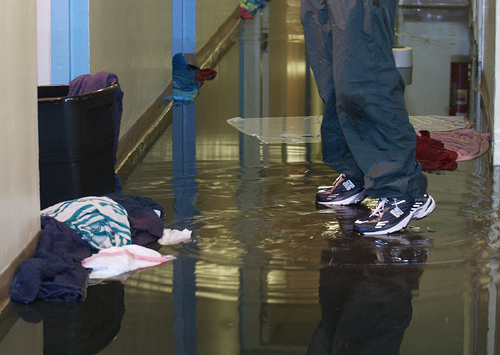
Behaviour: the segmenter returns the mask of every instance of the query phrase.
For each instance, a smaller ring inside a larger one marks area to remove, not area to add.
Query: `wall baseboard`
[[[20,252],[16,258],[14,258],[4,271],[0,275],[0,314],[10,301],[10,292],[12,283],[14,279],[18,272],[20,264],[25,260],[30,258],[34,256],[37,247],[38,241],[41,231],[39,231],[36,235],[21,252]]]
[[[152,145],[173,121],[172,108],[172,103],[166,105],[162,98],[171,93],[172,89],[172,83],[170,83],[161,94],[120,140],[118,145],[117,156],[117,162],[115,166],[115,170],[120,176],[122,180],[127,178],[136,166],[142,159]]]

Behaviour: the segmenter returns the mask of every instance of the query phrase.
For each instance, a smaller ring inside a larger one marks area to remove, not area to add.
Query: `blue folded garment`
[[[113,200],[122,206],[127,212],[128,219],[130,224],[130,231],[132,240],[132,244],[146,245],[155,241],[163,236],[164,225],[162,220],[165,216],[163,207],[157,203],[152,199],[147,197],[130,195],[118,193],[111,193],[109,194],[103,195]]]
[[[51,217],[43,216],[41,220],[42,231],[39,240],[35,256],[23,262],[20,266],[20,270],[13,283],[10,297],[13,302],[30,303],[38,299],[49,301],[67,302],[82,301],[85,297],[88,277],[90,270],[84,268],[80,261],[92,255],[92,249],[89,243],[82,240],[80,236],[64,223],[58,221]]]
[[[199,91],[199,83],[193,83],[193,87],[191,88],[178,89],[174,87],[172,93],[172,95],[167,96],[166,99],[170,101],[174,101],[174,105],[178,105],[187,104],[191,102],[198,95]]]
[[[188,88],[195,80],[195,74],[200,71],[200,68],[188,64],[185,59],[183,53],[178,53],[173,56],[172,61],[172,66],[173,84],[175,88],[181,89]]]
[[[199,91],[200,83],[195,81],[195,74],[200,71],[200,68],[188,64],[185,59],[183,53],[176,53],[172,59],[172,72],[173,90],[172,94],[163,99],[173,101],[176,105],[189,103],[195,98]]]

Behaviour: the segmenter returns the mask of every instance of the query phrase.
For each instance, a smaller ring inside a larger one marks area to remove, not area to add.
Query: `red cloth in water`
[[[421,130],[417,136],[416,158],[422,166],[422,170],[454,170],[457,168],[457,164],[456,160],[458,156],[457,152],[444,148],[444,145],[441,141],[431,138],[429,131]]]

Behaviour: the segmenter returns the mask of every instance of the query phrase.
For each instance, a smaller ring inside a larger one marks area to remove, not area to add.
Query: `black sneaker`
[[[334,206],[355,204],[362,201],[365,197],[364,182],[354,181],[346,178],[345,174],[340,174],[332,186],[320,187],[316,195],[316,199],[317,203],[326,206]]]
[[[389,199],[385,198],[380,199],[378,203],[369,215],[354,222],[355,229],[365,235],[374,235],[387,234],[401,230],[407,226],[412,219],[422,219],[433,211],[435,207],[435,202],[431,195],[425,194],[420,198],[418,198],[413,201],[396,199],[396,198]]]

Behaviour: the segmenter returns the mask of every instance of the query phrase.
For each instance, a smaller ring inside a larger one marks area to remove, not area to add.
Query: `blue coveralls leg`
[[[328,166],[354,180],[364,181],[367,195],[376,198],[388,197],[414,199],[426,193],[427,180],[415,158],[416,134],[409,120],[404,99],[404,81],[395,65],[392,49],[395,39],[395,22],[399,0],[302,0],[301,16],[303,25],[307,52],[320,94],[325,103],[323,122],[321,126],[323,159]]]

